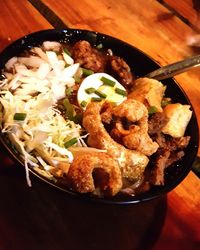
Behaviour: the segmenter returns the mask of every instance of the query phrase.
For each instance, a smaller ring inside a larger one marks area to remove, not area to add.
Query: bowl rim
[[[174,181],[170,186],[162,186],[161,190],[149,196],[146,192],[142,194],[130,197],[126,200],[119,200],[115,197],[107,199],[105,198],[100,198],[92,196],[80,194],[63,187],[57,185],[39,174],[30,167],[28,171],[46,183],[57,189],[61,190],[68,194],[72,197],[75,197],[80,199],[92,201],[105,204],[117,204],[121,205],[128,204],[133,204],[153,199],[157,197],[165,194],[174,189],[178,185],[182,182],[189,173],[191,169],[192,164],[194,161],[198,151],[199,143],[199,131],[197,119],[195,111],[192,104],[184,90],[174,78],[170,78],[173,83],[177,85],[178,88],[183,95],[187,102],[191,107],[193,114],[193,121],[195,128],[195,132],[196,136],[194,139],[194,149],[190,158],[189,165],[181,174],[181,176]],[[85,33],[94,34],[101,37],[119,42],[138,52],[148,59],[159,68],[160,64],[154,59],[146,53],[134,46],[120,39],[113,37],[109,35],[94,31],[83,29],[72,29],[49,29],[37,31],[29,34],[18,39],[9,45],[0,52],[0,70],[2,69],[6,61],[2,61],[2,58],[7,58],[9,51],[19,47],[23,46],[27,49],[30,45],[31,40],[44,34],[53,33],[56,35],[60,34],[65,35],[68,33],[80,33],[87,34]],[[23,166],[24,164],[20,158],[15,154],[9,145],[5,140],[5,136],[0,129],[0,141],[1,143],[12,158]],[[45,41],[45,39],[41,39],[41,41]],[[35,45],[32,44],[31,47]]]

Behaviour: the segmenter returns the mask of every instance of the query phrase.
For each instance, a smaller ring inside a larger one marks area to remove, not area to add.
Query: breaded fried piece
[[[101,109],[101,104],[92,102],[94,103],[89,103],[83,116],[83,125],[88,133],[89,133],[88,144],[93,147],[100,149],[105,149],[109,155],[118,161],[120,167],[122,172],[122,176],[131,179],[135,179],[140,178],[144,171],[149,161],[147,157],[143,154],[134,150],[130,150],[121,145],[112,139],[104,127],[102,122],[100,113]]]
[[[149,156],[156,152],[158,148],[158,144],[151,139],[148,133],[148,111],[146,107],[140,102],[136,100],[132,99],[128,99],[124,101],[124,102],[117,106],[107,105],[103,105],[101,109],[105,111],[101,115],[102,122],[105,123],[111,124],[111,121],[113,127],[110,134],[113,139],[119,143],[123,145],[129,149],[138,151],[148,156]],[[112,122],[112,116],[114,119]]]
[[[190,109],[190,105],[183,105],[179,103],[174,103],[176,104],[168,104],[164,109],[164,113],[168,119],[168,121],[166,125],[162,128],[162,132],[165,134],[171,135],[172,137],[177,138],[184,136],[187,126],[192,116],[192,112]]]
[[[84,41],[79,41],[75,43],[72,49],[72,56],[74,59],[76,63],[80,63],[80,65],[95,72],[102,72],[104,71],[105,63],[105,58],[97,49],[93,48],[92,47],[88,41],[82,40]]]
[[[122,178],[120,169],[118,164],[116,160],[115,160],[110,156],[106,153],[101,153],[94,152],[90,153],[86,153],[82,155],[77,156],[74,160],[70,167],[68,174],[74,190],[80,193],[90,193],[94,192],[97,187],[102,195],[106,196],[114,196],[119,192],[122,187]]]
[[[116,75],[116,76],[120,82],[124,87],[130,87],[132,86],[134,77],[128,64],[121,58],[116,56],[112,56],[110,59],[110,64],[112,69]]]
[[[135,99],[141,102],[146,106],[149,107],[153,106],[156,107],[159,112],[162,112],[161,102],[163,98],[165,92],[166,86],[164,86],[161,82],[154,79],[146,78],[138,78],[134,83],[133,87],[130,92],[128,96],[128,98]]]
[[[124,144],[127,148],[136,150],[148,156],[149,156],[156,152],[158,148],[158,144],[157,143],[152,141],[152,140],[148,134],[148,111],[146,107],[140,102],[136,100],[132,99],[128,99],[113,109],[113,115],[121,119],[126,118],[128,122],[132,122],[132,125],[130,125],[129,129],[124,130],[120,131],[120,126],[118,126],[119,134],[121,131],[123,146]]]

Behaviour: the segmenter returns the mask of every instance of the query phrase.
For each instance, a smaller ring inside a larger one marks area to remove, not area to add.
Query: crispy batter
[[[118,161],[122,172],[122,175],[130,179],[138,179],[143,173],[149,161],[147,157],[143,154],[134,150],[130,150],[121,145],[112,139],[104,127],[102,122],[100,113],[101,109],[101,104],[92,102],[88,105],[86,110],[83,116],[83,125],[89,134],[88,143],[90,146],[95,147],[99,149],[106,149],[108,154]]]
[[[113,70],[116,75],[118,79],[121,83],[123,85],[126,87],[131,87],[133,82],[134,77],[128,64],[122,58],[115,56],[113,56],[110,58],[110,62],[112,70]]]
[[[152,141],[152,140],[148,134],[148,112],[146,107],[140,102],[136,100],[132,99],[128,99],[118,106],[114,108],[113,114],[116,116],[121,118],[126,117],[127,120],[135,124],[131,125],[129,129],[122,139],[123,143],[127,148],[136,150],[148,156],[149,156],[156,152],[158,148],[158,144],[157,143]]]
[[[103,123],[110,124],[112,120],[112,115],[113,105],[115,104],[105,101],[102,106],[101,111],[101,119]]]
[[[166,88],[162,83],[154,79],[144,78],[139,78],[134,82],[133,89],[132,87],[130,94],[129,92],[128,98],[136,99],[137,100],[145,104],[145,106],[149,107],[153,106],[156,107],[159,112],[162,112],[161,102]]]
[[[123,142],[126,147],[130,149],[136,149],[140,152],[148,156],[149,156],[156,152],[158,148],[159,147],[157,143],[152,141],[152,139],[147,135],[149,134],[143,134],[141,130],[136,133],[131,133],[128,135],[123,137]]]
[[[146,107],[140,102],[136,100],[132,99],[128,99],[118,106],[114,107],[111,112],[109,108],[108,112],[114,116],[117,121],[113,130],[112,128],[111,134],[117,141],[121,143],[129,149],[136,150],[148,156],[149,156],[156,152],[158,148],[158,144],[152,140],[148,134],[148,112]],[[122,125],[124,117],[126,119],[126,123],[130,124],[127,129]],[[106,117],[106,110],[104,113],[104,117]]]
[[[145,106],[140,102],[136,100],[132,99],[127,99],[122,103],[114,108],[113,112],[113,116],[114,115],[121,118],[126,117],[129,121],[134,122],[138,121],[139,126],[142,126],[146,132],[148,129],[148,124],[146,123],[148,118],[148,112]]]
[[[88,41],[82,40],[84,41],[79,41],[75,43],[72,49],[72,55],[75,61],[75,62],[80,63],[80,65],[95,72],[103,72],[104,70],[105,64],[105,60],[106,58],[96,49],[92,47]]]
[[[68,175],[72,183],[74,190],[81,193],[95,192],[96,188],[99,188],[101,194],[108,196],[113,196],[117,194],[122,187],[122,178],[120,169],[118,163],[112,157],[105,153],[98,153],[95,152],[91,153],[86,153],[82,155],[77,156],[74,160],[70,167]]]

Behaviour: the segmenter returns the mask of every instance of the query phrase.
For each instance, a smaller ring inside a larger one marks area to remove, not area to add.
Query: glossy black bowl
[[[52,41],[71,42],[73,43],[80,40],[88,40],[93,45],[103,44],[104,49],[111,49],[115,55],[122,57],[128,63],[132,70],[138,77],[146,74],[160,67],[153,59],[138,49],[120,40],[106,35],[94,32],[83,30],[68,29],[69,30],[44,30],[26,36],[18,40],[6,48],[0,55],[0,69],[3,69],[5,64],[11,57],[20,55],[23,51],[35,46],[42,44],[42,42],[47,40]],[[189,145],[185,151],[185,155],[173,168],[168,168],[165,174],[165,185],[153,188],[146,193],[135,196],[118,196],[108,199],[96,198],[86,195],[81,195],[67,189],[61,184],[56,184],[39,175],[33,170],[30,167],[30,172],[32,173],[44,181],[61,190],[65,191],[68,195],[72,195],[78,198],[113,204],[128,204],[135,203],[151,199],[167,193],[176,187],[187,175],[191,169],[191,167],[197,153],[199,138],[197,121],[194,110],[189,100],[184,92],[178,84],[172,79],[168,79],[161,82],[167,85],[166,96],[171,97],[174,102],[179,102],[183,104],[189,104],[193,112],[191,120],[187,128],[186,135],[190,135],[191,139]],[[0,139],[3,145],[14,159],[23,165],[24,165],[23,160],[19,158],[19,153],[14,150],[8,139],[0,131]],[[34,182],[33,187],[34,189]]]

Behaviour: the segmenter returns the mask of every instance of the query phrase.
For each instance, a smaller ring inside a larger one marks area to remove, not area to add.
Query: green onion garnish
[[[82,71],[82,72],[84,76],[88,76],[95,73],[94,72],[94,71],[88,69],[82,68],[81,67]]]
[[[63,50],[64,52],[70,56],[72,55],[70,51],[65,47]]]
[[[71,87],[67,87],[65,90],[65,94],[66,96],[70,96],[72,94],[73,90]]]
[[[100,91],[96,90],[95,89],[95,94],[104,99],[108,96],[104,93]]]
[[[120,95],[125,96],[127,95],[127,92],[125,90],[118,88],[117,89],[116,87],[115,92]]]
[[[97,45],[96,48],[98,49],[102,49],[103,48],[103,44],[101,43]]]
[[[85,91],[87,94],[91,94],[95,92],[96,89],[92,87],[85,89]]]
[[[102,100],[102,98],[96,97],[92,97],[91,100],[93,102],[101,102]]]
[[[76,77],[75,75],[74,79],[76,83],[81,83],[81,78],[80,77]]]
[[[77,143],[78,139],[77,141],[77,138],[73,138],[68,141],[64,143],[64,147],[67,148],[68,148]]]
[[[71,104],[67,98],[66,97],[63,101],[63,104],[65,108],[66,112],[66,114],[69,120],[73,120],[74,113],[74,109],[72,104]]]
[[[171,101],[169,100],[162,100],[161,102],[161,106],[164,107],[171,103]]]
[[[13,118],[14,120],[23,121],[25,120],[27,114],[25,113],[15,113]]]
[[[155,113],[159,111],[158,110],[157,107],[153,106],[152,106],[148,108],[148,114],[150,115]]]
[[[116,82],[109,79],[105,77],[101,77],[100,80],[106,85],[113,87],[115,86]]]
[[[81,107],[86,107],[87,103],[86,101],[83,101],[80,103]]]

